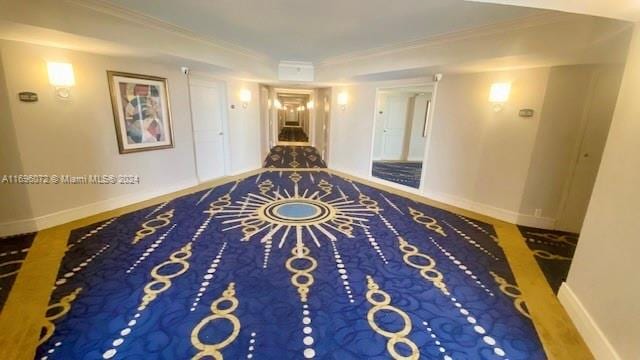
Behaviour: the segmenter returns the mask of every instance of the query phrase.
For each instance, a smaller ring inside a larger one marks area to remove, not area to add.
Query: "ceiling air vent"
[[[290,61],[280,61],[278,68],[279,80],[284,81],[314,81],[314,68],[312,62]]]

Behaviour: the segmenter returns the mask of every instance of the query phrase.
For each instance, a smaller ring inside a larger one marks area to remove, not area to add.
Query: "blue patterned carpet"
[[[279,141],[301,142],[305,142],[309,141],[308,137],[301,127],[293,126],[284,126],[278,136]]]
[[[25,259],[35,237],[36,233],[29,233],[8,237],[0,238],[0,311],[2,309],[24,260]]]
[[[514,283],[514,278],[490,226],[320,171],[294,173],[272,171],[192,194],[152,207],[73,231],[60,269],[47,314],[49,322],[37,352],[38,359],[172,359],[207,358],[246,359],[384,359],[405,357],[411,359],[545,359],[544,352]]]
[[[322,159],[317,149],[310,146],[274,146],[263,163],[264,168],[326,168],[326,164]]]
[[[577,244],[579,235],[572,233],[559,231],[540,229],[531,227],[519,226],[520,232],[527,241],[527,244],[532,251],[538,264],[543,272],[551,288],[557,293],[562,283],[566,280]]]
[[[419,188],[422,169],[422,162],[404,161],[401,162],[397,161],[373,161],[372,174],[375,177],[414,188]]]

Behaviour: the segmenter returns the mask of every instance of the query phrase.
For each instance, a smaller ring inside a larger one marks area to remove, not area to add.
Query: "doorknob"
[[[219,135],[223,135],[223,132],[221,131],[217,134]]]

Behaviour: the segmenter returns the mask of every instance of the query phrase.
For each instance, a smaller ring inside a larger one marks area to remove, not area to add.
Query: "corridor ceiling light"
[[[508,101],[511,87],[511,83],[495,83],[491,85],[489,97],[489,101],[494,104],[494,111],[501,111],[504,103]]]
[[[348,93],[345,91],[343,91],[338,94],[337,101],[338,105],[340,105],[341,109],[344,111],[348,102]]]
[[[251,91],[246,89],[242,89],[240,93],[240,99],[243,104],[243,108],[246,108],[251,100],[252,96]]]
[[[68,99],[70,96],[70,87],[75,86],[75,80],[73,68],[72,64],[68,63],[49,62],[47,63],[48,75],[50,84],[55,87],[56,94],[58,98],[64,99]]]

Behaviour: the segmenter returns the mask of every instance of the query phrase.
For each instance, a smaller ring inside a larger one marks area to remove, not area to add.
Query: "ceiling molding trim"
[[[213,39],[209,37],[204,37],[192,31],[165,21],[157,18],[113,4],[105,0],[64,0],[70,3],[80,6],[105,14],[113,16],[129,21],[166,31],[197,41],[218,47],[231,52],[252,58],[259,61],[271,63],[273,60],[265,54],[241,46],[236,44],[217,39]]]
[[[362,60],[379,56],[418,48],[436,46],[458,41],[493,35],[496,34],[556,23],[576,18],[578,15],[553,11],[547,11],[540,14],[528,16],[497,23],[434,36],[426,38],[353,52],[328,58],[318,63],[317,68],[342,64],[358,60]]]

